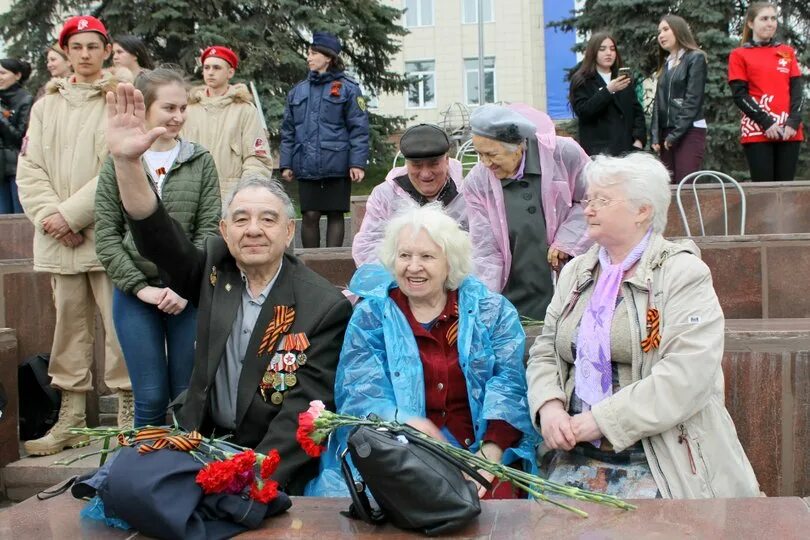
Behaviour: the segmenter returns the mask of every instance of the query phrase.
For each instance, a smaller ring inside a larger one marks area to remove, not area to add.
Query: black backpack
[[[19,409],[19,434],[21,440],[30,440],[42,437],[57,422],[61,401],[61,391],[50,386],[51,379],[48,375],[49,354],[39,354],[25,359],[18,369]]]

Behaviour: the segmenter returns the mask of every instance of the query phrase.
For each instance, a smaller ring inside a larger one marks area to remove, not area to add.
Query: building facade
[[[402,48],[392,60],[390,68],[409,77],[411,83],[405,93],[379,95],[373,102],[379,114],[415,117],[407,123],[443,121],[442,113],[458,102],[472,111],[479,103],[478,80],[479,54],[478,1],[483,1],[484,41],[484,78],[485,102],[525,102],[548,112],[555,118],[567,118],[567,85],[564,81],[562,68],[570,68],[577,60],[571,49],[574,43],[574,33],[563,33],[545,28],[547,21],[561,18],[569,14],[576,3],[572,0],[384,0],[386,4],[405,10],[402,23],[410,33],[401,38]]]

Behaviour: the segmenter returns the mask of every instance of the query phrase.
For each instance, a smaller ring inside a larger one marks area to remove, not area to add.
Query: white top
[[[605,84],[608,84],[611,80],[611,73],[604,73],[602,72],[597,69],[596,71],[599,76],[604,80]]]
[[[178,142],[173,148],[167,151],[158,151],[148,150],[144,153],[143,158],[147,164],[147,168],[155,184],[157,190],[158,196],[161,196],[163,183],[168,172],[171,168],[179,153],[180,145]]]
[[[682,48],[678,50],[677,55],[671,53],[666,60],[667,64],[667,70],[672,70],[680,60],[686,52],[686,49]],[[707,123],[705,119],[700,119],[693,122],[693,127],[707,129]]]

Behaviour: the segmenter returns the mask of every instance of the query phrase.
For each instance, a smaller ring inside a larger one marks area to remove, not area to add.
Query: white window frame
[[[477,56],[472,58],[463,58],[462,69],[463,67],[464,93],[465,103],[469,106],[479,106],[482,104],[471,102],[470,97],[468,83],[468,78],[469,74],[474,73],[478,76],[478,60]],[[493,56],[489,57],[484,57],[484,75],[485,75],[484,79],[486,84],[486,75],[491,72],[492,73],[493,95],[493,103],[497,103],[497,89],[496,58]],[[466,65],[468,61],[474,61],[476,64],[474,69],[469,69]],[[492,61],[492,67],[490,68],[486,67],[486,62],[490,60]]]
[[[471,14],[467,13],[466,4],[467,0],[461,0],[462,24],[478,24],[478,2],[483,0],[475,0],[475,11]],[[490,8],[488,14],[486,8],[486,3],[484,6],[484,23],[488,23],[495,22],[495,0],[488,0]]]
[[[403,13],[403,25],[407,28],[430,27],[435,25],[435,0],[430,0],[430,23],[424,23],[425,15],[422,11],[422,4],[423,0],[414,0],[416,8],[414,11],[416,20],[416,24],[412,25],[408,25],[408,13]],[[408,0],[403,0],[403,9],[407,9]]]
[[[433,76],[433,82],[434,94],[432,104],[425,104],[424,99],[424,82],[420,80],[419,97],[419,105],[415,106],[410,103],[409,87],[405,92],[405,108],[410,110],[419,109],[433,109],[437,107],[437,97],[436,66],[435,59],[426,59],[410,60],[405,62],[405,76],[409,78],[413,76]],[[421,62],[433,62],[433,69],[430,71],[415,71],[411,72],[407,71],[407,65],[410,64],[420,63]]]

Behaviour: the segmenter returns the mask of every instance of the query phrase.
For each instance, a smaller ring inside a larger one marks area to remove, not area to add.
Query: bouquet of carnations
[[[147,426],[123,431],[113,428],[71,428],[72,433],[88,435],[90,439],[79,446],[86,446],[102,440],[102,449],[55,463],[66,465],[93,455],[100,455],[102,466],[108,455],[124,447],[137,447],[139,454],[147,454],[164,448],[187,452],[203,465],[196,477],[196,482],[203,490],[206,495],[215,493],[236,494],[247,492],[251,499],[267,504],[278,496],[278,484],[271,479],[281,460],[279,453],[275,449],[265,455],[229,442],[226,438],[204,438],[199,432],[185,432],[176,426],[172,428]],[[110,443],[114,438],[118,445],[111,448]]]
[[[616,497],[561,484],[547,480],[536,475],[493,462],[443,441],[433,438],[406,424],[383,421],[373,416],[359,418],[354,416],[334,413],[327,410],[321,401],[312,401],[308,410],[299,414],[299,425],[296,435],[297,440],[307,454],[313,457],[320,456],[325,449],[323,445],[333,431],[341,427],[354,426],[366,426],[395,433],[405,433],[432,447],[435,451],[449,455],[475,469],[489,472],[496,478],[524,491],[539,501],[544,501],[573,512],[582,517],[587,517],[587,513],[559,500],[560,496],[578,500],[602,504],[626,510],[635,509],[636,507]]]

